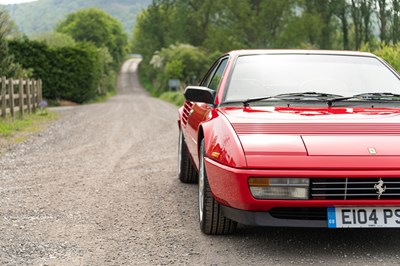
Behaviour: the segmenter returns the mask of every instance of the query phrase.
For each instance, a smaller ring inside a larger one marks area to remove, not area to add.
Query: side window
[[[209,88],[213,90],[217,90],[219,85],[222,78],[222,76],[226,67],[228,60],[227,58],[226,58],[222,60],[217,69],[212,77],[211,81],[208,85],[208,89]]]

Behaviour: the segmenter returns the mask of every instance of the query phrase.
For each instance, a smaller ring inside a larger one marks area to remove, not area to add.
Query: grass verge
[[[57,114],[49,111],[42,111],[35,114],[25,114],[24,119],[15,118],[7,117],[4,119],[0,118],[0,155],[2,149],[12,144],[22,142],[26,140],[30,134],[37,132],[44,129],[48,123],[58,118]],[[18,114],[15,116],[18,117]]]
[[[114,91],[110,91],[104,94],[96,96],[95,98],[90,100],[87,102],[85,103],[89,104],[98,103],[104,102],[110,98],[116,95],[116,90],[112,90]]]
[[[161,94],[159,98],[165,101],[169,102],[178,106],[182,106],[184,102],[185,99],[182,93],[180,92],[165,92]]]

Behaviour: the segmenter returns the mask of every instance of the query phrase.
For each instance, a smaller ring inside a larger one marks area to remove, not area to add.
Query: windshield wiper
[[[243,106],[248,107],[250,102],[254,102],[271,99],[282,100],[294,100],[298,101],[303,100],[316,100],[328,102],[327,103],[330,108],[334,102],[344,101],[347,100],[354,99],[358,101],[379,100],[391,101],[395,100],[396,101],[400,101],[400,94],[386,93],[366,93],[358,94],[351,96],[344,96],[333,94],[328,93],[310,92],[302,92],[298,93],[290,93],[280,94],[273,96],[266,96],[250,98],[244,101],[238,101],[243,103]]]
[[[400,94],[386,93],[387,92],[383,93],[367,93],[357,94],[352,96],[346,97],[340,97],[327,99],[328,106],[331,107],[333,102],[337,102],[351,99],[355,99],[359,101],[377,100],[384,101],[400,101]]]
[[[395,100],[400,100],[400,94],[396,94],[389,92],[377,92],[373,93],[365,93],[354,95],[354,97],[365,100],[390,100],[388,101]]]
[[[302,92],[298,93],[290,93],[280,94],[273,96],[267,96],[250,98],[242,102],[245,107],[248,107],[250,102],[255,102],[269,99],[288,100],[303,100],[307,99],[324,100],[329,97],[336,99],[338,99],[342,97],[341,95],[330,94],[326,93],[312,92]]]
[[[250,102],[253,102],[265,100],[273,98],[277,98],[274,96],[264,96],[262,97],[258,97],[250,98],[244,101],[242,101],[244,107],[248,107]]]
[[[297,100],[297,99],[301,99],[300,100],[305,98],[308,99],[315,99],[319,100],[322,98],[336,98],[343,97],[340,95],[332,94],[328,93],[312,92],[301,92],[299,93],[289,93],[281,94],[277,95],[277,97],[286,99],[290,99],[293,98]]]

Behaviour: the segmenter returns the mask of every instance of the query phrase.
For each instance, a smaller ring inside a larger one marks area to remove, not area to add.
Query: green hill
[[[15,5],[6,5],[5,8],[9,11],[11,18],[16,24],[19,30],[28,35],[33,35],[37,33],[41,33],[53,30],[59,21],[64,19],[66,15],[82,8],[93,7],[99,8],[107,12],[122,22],[124,30],[131,36],[133,29],[137,14],[151,3],[151,0],[66,0],[39,0],[39,1]]]

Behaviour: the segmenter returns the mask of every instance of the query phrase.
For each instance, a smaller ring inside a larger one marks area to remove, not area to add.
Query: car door
[[[213,108],[213,105],[208,104],[204,103],[186,103],[185,108],[189,107],[189,112],[186,127],[186,137],[185,135],[187,145],[190,152],[193,156],[193,159],[196,166],[198,169],[198,132],[199,126],[203,120],[205,115],[209,110]],[[208,87],[213,90],[217,91],[222,77],[228,61],[227,56],[216,61],[205,77],[200,84],[200,86]]]

